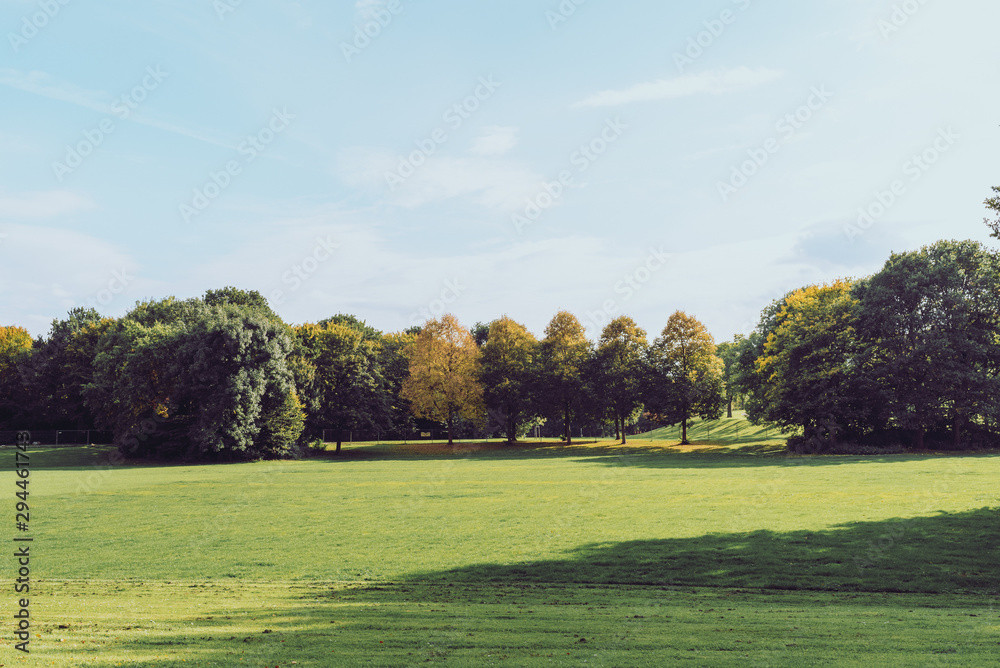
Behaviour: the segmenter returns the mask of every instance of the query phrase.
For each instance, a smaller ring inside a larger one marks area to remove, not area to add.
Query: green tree
[[[855,331],[858,313],[858,301],[851,296],[851,282],[838,281],[828,285],[803,288],[790,294],[776,317],[777,325],[764,344],[764,353],[757,363],[764,380],[763,393],[765,402],[764,419],[784,429],[802,426],[807,437],[824,447],[836,445],[838,436],[846,431],[856,434],[863,429],[865,397],[857,396],[853,383],[858,351]]]
[[[93,381],[85,386],[84,394],[89,407],[97,413],[101,424],[115,432],[115,442],[124,455],[170,459],[251,459],[289,456],[291,444],[296,438],[293,376],[286,362],[293,346],[288,327],[260,309],[221,301],[211,305],[199,299],[182,302],[170,299],[140,304],[101,337]]]
[[[312,392],[308,424],[311,433],[317,433],[327,426],[336,431],[337,452],[341,452],[344,433],[354,429],[375,429],[384,427],[387,421],[389,408],[385,391],[385,383],[380,365],[382,335],[376,331],[371,334],[349,322],[338,325],[338,320],[330,319],[323,325],[306,324],[294,329],[305,360],[314,370],[308,391]]]
[[[892,426],[913,432],[915,447],[923,447],[925,433],[947,423],[952,427],[953,447],[960,447],[963,427],[973,421],[995,421],[1000,393],[997,377],[1000,367],[1000,265],[997,254],[972,241],[942,241],[915,252],[893,254],[879,274],[859,283],[853,294],[861,303],[859,328],[864,347],[865,371],[873,386],[880,388],[883,418]]]
[[[443,422],[447,425],[449,445],[453,443],[455,421],[457,417],[473,420],[481,419],[483,408],[483,392],[478,380],[479,374],[480,352],[469,331],[462,327],[454,315],[446,314],[440,319],[427,322],[408,350],[409,375],[402,385],[401,397],[409,402],[415,417]]]
[[[532,419],[532,388],[537,360],[538,343],[535,337],[522,325],[505,316],[491,323],[486,344],[481,349],[479,377],[487,410],[502,424],[508,443],[515,443],[520,427]]]
[[[572,422],[586,411],[587,404],[585,374],[588,362],[592,355],[591,345],[586,337],[585,329],[575,316],[562,310],[551,321],[545,331],[545,339],[541,342],[539,354],[539,370],[537,382],[537,397],[542,413],[556,418],[561,422],[567,444],[572,444]]]
[[[741,334],[737,334],[733,341],[720,343],[717,347],[717,354],[724,362],[723,379],[727,418],[733,418],[734,403],[740,394],[739,373],[739,359],[742,345],[746,337]]]
[[[671,316],[661,335],[649,349],[649,384],[647,392],[647,408],[657,421],[682,425],[682,444],[688,444],[687,430],[693,417],[698,416],[706,420],[719,419],[722,414],[724,361],[717,356],[714,339],[701,322],[679,310]]]
[[[591,367],[590,375],[599,400],[614,421],[623,445],[627,443],[625,428],[627,422],[642,406],[642,395],[646,375],[645,352],[648,345],[646,333],[628,316],[620,316],[609,323],[602,332]]]
[[[94,426],[95,416],[85,403],[82,391],[83,386],[90,382],[94,374],[93,364],[100,338],[114,321],[102,317],[96,310],[79,307],[70,311],[65,319],[53,321],[49,334],[38,342],[34,353],[23,369],[32,406],[29,410],[32,426],[60,429],[87,429]]]

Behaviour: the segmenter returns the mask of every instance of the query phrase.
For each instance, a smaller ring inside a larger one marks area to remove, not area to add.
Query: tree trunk
[[[621,444],[626,446],[627,442],[627,437],[626,433],[624,420],[624,416],[620,417],[621,433]]]
[[[448,445],[453,445],[453,426],[454,418],[453,414],[449,413],[447,423],[448,441]]]
[[[616,414],[614,418],[615,436],[615,441],[620,440],[621,436],[619,428],[619,424],[618,417]]]
[[[571,446],[572,442],[571,423],[570,412],[567,408],[564,415],[565,419],[564,424],[564,428],[566,436],[566,444]]]
[[[733,398],[729,397],[728,401],[727,414],[727,418],[732,419],[733,417]]]
[[[681,445],[688,445],[689,443],[687,433],[687,426],[686,419],[682,421],[682,436]]]
[[[336,453],[340,453],[342,448],[342,436],[341,432],[338,432],[336,447]]]

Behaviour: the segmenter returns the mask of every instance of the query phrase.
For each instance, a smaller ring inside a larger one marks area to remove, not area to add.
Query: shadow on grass
[[[695,538],[654,540],[584,545],[567,554],[564,559],[517,564],[481,564],[440,572],[414,574],[412,580],[461,582],[653,585],[798,590],[936,593],[953,592],[1000,593],[1000,570],[996,567],[1000,542],[1000,509],[984,508],[967,512],[875,522],[854,522],[826,531],[799,531],[784,533],[757,531],[746,534],[712,534]]]
[[[648,660],[640,665],[670,665],[660,654],[676,641],[716,650],[721,627],[755,627],[756,652],[778,639],[781,652],[802,642],[797,635],[785,641],[790,627],[813,623],[811,642],[831,635],[831,623],[839,631],[827,656],[784,655],[767,665],[814,665],[839,654],[841,643],[855,642],[855,651],[870,651],[871,642],[907,643],[914,655],[894,665],[927,665],[930,652],[958,653],[954,635],[964,617],[995,616],[994,603],[1000,584],[995,551],[1000,541],[1000,510],[986,508],[907,519],[852,523],[827,531],[765,532],[584,545],[560,559],[516,564],[485,563],[447,570],[412,574],[400,581],[350,584],[294,583],[267,599],[254,594],[253,585],[229,584],[190,585],[190,612],[143,625],[121,645],[131,653],[152,656],[147,666],[179,666],[182,656],[234,666],[237,659],[268,665],[310,661],[317,665],[359,665],[383,654],[381,665],[411,665],[455,659],[465,665],[485,665],[488,654],[515,648],[521,659],[544,656],[553,646],[572,651],[582,635],[589,639],[585,659],[606,651],[604,665],[639,665],[629,652],[637,646]],[[629,635],[641,617],[646,625],[663,623],[661,641]],[[912,648],[940,626],[933,645],[922,654]],[[977,639],[992,646],[995,638],[976,625]],[[867,639],[852,639],[865,622],[873,622]],[[71,656],[69,647],[57,649],[56,657]],[[744,665],[737,656],[726,665]],[[112,666],[99,660],[86,665]],[[883,629],[893,619],[901,625]]]

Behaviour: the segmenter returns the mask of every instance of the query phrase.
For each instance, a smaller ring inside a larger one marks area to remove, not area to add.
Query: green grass
[[[32,453],[33,611],[37,634],[30,659],[0,647],[0,665],[227,665],[399,666],[420,664],[657,666],[668,665],[977,665],[1000,652],[1000,577],[995,546],[1000,542],[1000,456],[787,457],[767,434],[755,439],[739,419],[714,423],[711,444],[695,433],[692,447],[654,438],[632,438],[630,445],[532,443],[511,447],[496,443],[354,445],[342,453],[305,461],[202,466],[109,466],[106,448],[38,449]],[[13,496],[12,452],[2,451],[0,481]]]

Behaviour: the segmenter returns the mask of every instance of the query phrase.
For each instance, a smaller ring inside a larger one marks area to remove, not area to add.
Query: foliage
[[[563,310],[554,317],[545,330],[545,339],[540,343],[539,358],[539,369],[537,381],[537,402],[540,408],[540,412],[561,422],[567,444],[572,444],[572,422],[586,411],[588,400],[584,375],[593,352],[584,328],[575,316]]]
[[[0,428],[11,429],[23,428],[30,407],[26,399],[28,391],[21,372],[23,367],[33,352],[33,341],[27,330],[16,326],[0,327]]]
[[[671,316],[661,335],[648,350],[649,374],[646,395],[647,410],[654,415],[657,422],[682,425],[682,444],[688,444],[687,429],[691,418],[697,416],[707,420],[720,418],[722,414],[724,362],[717,355],[714,340],[702,323],[683,312],[678,311]]]
[[[645,331],[627,316],[620,316],[609,323],[602,332],[589,372],[595,387],[597,399],[617,425],[623,445],[627,442],[625,431],[626,421],[642,408],[642,397],[646,375],[645,352],[648,345]]]
[[[996,219],[991,221],[988,217],[984,221],[991,230],[994,237],[1000,239],[1000,187],[992,187],[997,196],[986,199],[984,203],[988,209],[998,216]]]
[[[808,437],[816,437],[832,446],[836,444],[838,434],[845,431],[855,434],[862,430],[866,398],[857,395],[854,380],[857,352],[855,333],[858,303],[851,295],[851,282],[837,281],[829,285],[807,287],[789,294],[776,317],[776,326],[765,342],[763,356],[756,362],[765,382],[763,393],[766,405],[762,414],[766,420],[783,428],[802,427]]]
[[[994,424],[1000,416],[1000,339],[1000,258],[976,242],[940,242],[911,253],[894,254],[879,273],[856,286],[855,293],[861,304],[860,330],[869,395],[879,410],[880,424],[915,432],[915,446],[922,447],[925,432],[943,424],[951,424],[957,448],[964,424],[985,420]]]
[[[453,315],[446,314],[439,320],[428,321],[408,349],[409,375],[402,384],[401,395],[404,400],[409,401],[414,416],[446,423],[449,435],[449,443],[453,442],[455,418],[481,419],[483,411],[483,391],[479,381],[480,352],[469,331],[463,328]]]
[[[96,359],[93,382],[85,386],[86,403],[97,413],[100,425],[113,430],[116,444],[126,456],[204,459],[252,459],[285,455],[290,441],[298,438],[288,396],[294,390],[292,374],[286,362],[293,345],[286,326],[272,319],[260,309],[227,303],[208,304],[201,300],[139,304],[134,311],[119,321],[103,336]]]
[[[491,323],[486,344],[481,348],[479,379],[483,389],[483,399],[486,407],[493,419],[500,423],[509,443],[515,442],[522,425],[535,417],[531,412],[532,405],[531,396],[537,361],[538,343],[534,336],[522,325],[505,316]]]
[[[717,353],[724,365],[723,372],[723,379],[724,393],[727,409],[727,418],[733,418],[733,404],[740,394],[740,388],[738,380],[739,366],[739,359],[742,345],[746,338],[743,334],[737,334],[733,341],[720,343],[717,347]]]

